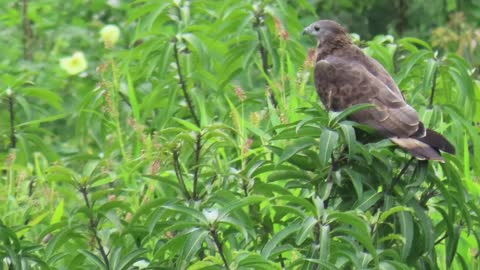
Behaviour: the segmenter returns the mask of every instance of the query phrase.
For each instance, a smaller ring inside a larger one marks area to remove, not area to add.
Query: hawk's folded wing
[[[350,61],[334,56],[330,56],[317,62],[315,70],[315,84],[319,95],[323,103],[329,110],[338,111],[343,110],[355,104],[366,103],[374,104],[375,107],[366,109],[355,113],[350,117],[356,121],[371,126],[386,136],[391,137],[409,137],[417,133],[424,133],[425,131],[419,119],[417,112],[409,105],[405,101],[400,92],[390,88],[383,82],[372,74],[360,63],[356,61]]]

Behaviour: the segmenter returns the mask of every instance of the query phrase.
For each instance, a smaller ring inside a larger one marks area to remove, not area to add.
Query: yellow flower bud
[[[105,25],[100,31],[101,38],[103,41],[106,48],[111,48],[118,42],[120,35],[120,29],[115,25]]]
[[[83,52],[75,52],[72,56],[66,57],[60,59],[60,67],[65,70],[68,74],[73,75],[79,74],[80,73],[86,70],[88,65],[87,61]]]

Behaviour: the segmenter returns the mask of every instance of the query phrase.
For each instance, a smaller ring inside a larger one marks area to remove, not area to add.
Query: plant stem
[[[201,141],[202,137],[202,133],[197,133],[196,138],[195,155],[193,179],[193,189],[192,196],[193,200],[197,200],[198,191],[198,187],[197,189],[198,183],[198,178],[200,166],[200,154],[202,146]]]
[[[430,199],[434,197],[437,193],[437,192],[434,188],[434,184],[435,183],[431,182],[427,190],[425,190],[420,197],[419,201],[419,205],[424,207],[427,208],[427,204]]]
[[[17,143],[16,139],[15,130],[15,115],[14,106],[15,100],[13,96],[13,94],[12,94],[7,97],[8,109],[10,117],[10,147],[12,148],[16,148]]]
[[[403,174],[404,174],[411,163],[415,158],[416,157],[411,157],[408,162],[407,162],[399,173],[393,180],[390,186],[387,191],[391,191],[398,182]]]
[[[117,99],[117,93],[120,93],[119,80],[114,59],[112,56],[111,63],[112,75],[113,83],[113,87],[108,87],[111,91],[112,101],[114,108],[111,109],[114,110],[114,111],[112,116],[115,117],[115,123],[118,140],[118,141],[120,145],[120,150],[124,159],[126,160],[127,158],[127,154],[125,148],[125,144],[123,140],[123,138],[120,121],[120,110],[118,104],[119,103]]]
[[[396,24],[396,29],[399,34],[402,35],[404,31],[406,24],[407,20],[406,15],[408,10],[407,2],[404,0],[400,0],[396,3],[398,4],[397,9],[398,7],[398,15],[397,17],[398,21]]]
[[[30,21],[28,15],[28,0],[22,0],[22,9],[23,31],[23,56],[24,60],[31,60],[32,58],[31,44],[32,38],[33,35]]]
[[[435,240],[434,246],[438,245],[439,244],[448,237],[448,232],[445,232],[443,236],[436,241]]]
[[[280,261],[280,265],[282,269],[285,269],[286,267],[285,263],[285,259],[282,255],[281,252],[278,256],[278,257]]]
[[[436,85],[436,80],[438,73],[438,68],[435,68],[435,69],[432,80],[433,80],[432,82],[431,95],[430,95],[428,108],[431,109],[433,107],[434,93],[435,95]]]
[[[268,76],[269,74],[268,53],[266,49],[263,44],[264,44],[264,42],[260,29],[264,24],[264,14],[263,9],[260,10],[256,12],[255,13],[255,19],[254,26],[256,29],[257,37],[259,45],[258,49],[261,57],[262,65],[263,72]],[[278,103],[271,89],[269,89],[268,92],[270,100],[274,108],[278,108]],[[268,87],[268,83],[267,81],[267,85]]]
[[[179,78],[179,82],[181,86],[182,91],[185,98],[194,122],[199,128],[200,126],[200,122],[198,117],[194,110],[193,103],[189,94],[187,90],[186,82],[183,75],[179,57],[177,42],[178,42],[175,38],[174,43],[174,56],[177,69],[177,73]]]
[[[230,270],[230,268],[227,261],[223,250],[222,245],[219,239],[217,232],[213,227],[210,231],[210,233],[212,237],[215,244],[224,264],[225,268],[228,270]]]
[[[110,269],[110,264],[107,253],[98,234],[98,218],[96,219],[94,218],[93,213],[93,206],[90,202],[88,198],[88,194],[87,187],[82,185],[79,189],[83,197],[86,206],[89,210],[90,211],[89,216],[89,228],[92,233],[97,244],[98,248],[97,248],[101,255],[103,260],[106,267],[106,269]]]
[[[182,190],[186,199],[190,201],[191,197],[185,185],[182,172],[181,173],[181,168],[179,160],[179,155],[178,150],[174,150],[173,153],[173,162],[174,170],[178,180],[180,187]]]
[[[321,247],[320,246],[320,224],[318,221],[314,226],[314,246],[313,250],[314,254],[319,254],[316,252],[316,248],[318,247],[323,248]],[[318,269],[318,265],[317,263],[313,265],[313,269],[316,270]],[[313,257],[316,258],[316,257],[317,256]]]
[[[178,46],[177,45],[178,42],[175,38],[174,43],[174,56],[177,69],[177,73],[179,78],[179,82],[184,96],[186,100],[187,104],[194,122],[196,126],[200,128],[201,124],[199,118],[194,109],[192,99],[188,91],[185,79],[182,72],[182,68],[180,63]],[[193,184],[192,199],[195,200],[198,198],[198,179],[200,167],[200,157],[202,146],[202,135],[199,131],[196,135],[194,163],[193,180]],[[184,185],[183,178],[178,180],[183,182],[183,187]]]

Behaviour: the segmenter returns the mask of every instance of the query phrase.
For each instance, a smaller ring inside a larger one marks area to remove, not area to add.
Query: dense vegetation
[[[479,84],[474,66],[479,63],[475,20],[479,18],[480,6],[474,1],[437,1],[421,19],[417,11],[424,1],[391,1],[401,7],[390,22],[370,23],[376,29],[361,29],[355,18],[388,18],[383,0],[355,1],[189,1],[85,1],[0,1],[0,48],[2,52],[0,82],[0,269],[413,269],[479,269],[480,229],[480,185]],[[418,110],[425,125],[444,134],[456,146],[457,155],[444,154],[446,163],[416,161],[389,142],[348,120],[348,115],[362,106],[339,113],[327,113],[320,104],[311,79],[314,41],[301,36],[303,27],[318,19],[319,15],[339,18],[359,33],[354,40],[389,70],[404,93],[407,100]],[[413,20],[425,19],[425,23],[409,25],[409,16]]]

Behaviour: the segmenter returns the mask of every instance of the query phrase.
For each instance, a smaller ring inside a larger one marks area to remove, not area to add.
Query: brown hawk
[[[315,84],[319,97],[327,109],[333,111],[341,111],[355,104],[368,103],[375,106],[353,113],[349,118],[355,121],[370,126],[419,159],[445,161],[440,154],[440,150],[453,154],[455,153],[455,147],[444,137],[435,131],[425,128],[418,115],[417,111],[406,102],[401,92],[391,76],[379,62],[365,54],[360,48],[353,44],[347,31],[339,24],[330,20],[320,20],[313,23],[304,29],[304,33],[317,37],[318,43],[316,50],[316,62],[314,74]]]

